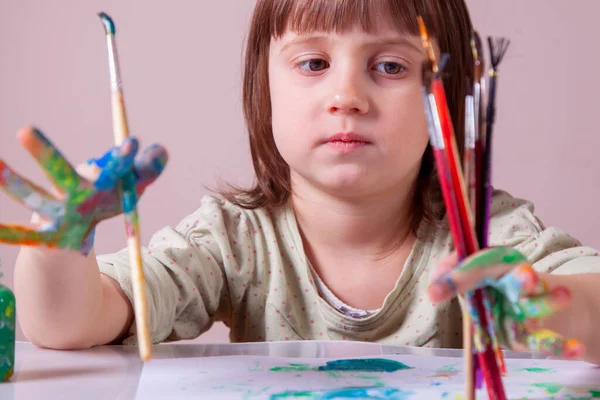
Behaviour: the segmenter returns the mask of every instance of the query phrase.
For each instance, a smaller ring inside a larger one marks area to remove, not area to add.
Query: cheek
[[[289,83],[289,78],[282,76],[280,71],[273,71],[270,76],[271,123],[275,142],[280,152],[284,158],[299,152],[301,148],[305,148],[307,141],[312,140],[307,133],[314,130],[310,126],[315,117],[311,115],[311,105],[306,96],[300,89]]]
[[[385,124],[391,128],[392,142],[397,151],[399,146],[404,152],[408,151],[420,154],[424,151],[429,141],[429,137],[427,121],[425,114],[420,91],[411,90],[410,92],[396,98],[387,100],[385,113],[387,116]]]

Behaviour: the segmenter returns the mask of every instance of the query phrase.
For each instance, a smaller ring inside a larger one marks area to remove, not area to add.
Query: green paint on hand
[[[484,250],[473,256],[467,258],[458,268],[459,270],[464,271],[501,265],[515,265],[527,262],[527,258],[522,253],[515,249],[510,247],[504,247],[500,246]]]

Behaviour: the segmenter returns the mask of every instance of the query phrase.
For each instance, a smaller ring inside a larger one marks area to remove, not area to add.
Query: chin
[[[373,182],[372,176],[369,176],[365,174],[347,173],[338,173],[331,176],[322,176],[318,177],[318,185],[331,194],[344,197],[354,197],[364,195],[375,189],[377,182]]]

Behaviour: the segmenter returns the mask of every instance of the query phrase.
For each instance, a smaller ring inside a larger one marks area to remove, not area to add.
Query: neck
[[[292,202],[301,234],[308,247],[317,247],[338,252],[355,252],[363,257],[376,257],[386,253],[398,246],[399,241],[410,236],[411,228],[410,224],[414,187],[407,190],[405,185],[366,197],[344,197],[332,195],[318,189],[297,177],[292,177],[293,196]]]

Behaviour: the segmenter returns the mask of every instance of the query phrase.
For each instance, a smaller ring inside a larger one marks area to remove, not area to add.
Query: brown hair
[[[250,147],[256,178],[254,185],[248,189],[231,188],[220,193],[224,198],[244,208],[277,207],[287,202],[291,194],[290,174],[289,167],[278,151],[274,140],[271,123],[271,108],[268,69],[269,48],[272,37],[280,37],[289,30],[300,33],[315,31],[327,31],[342,32],[357,25],[367,32],[373,31],[381,16],[390,22],[402,33],[418,35],[417,16],[422,16],[432,37],[436,39],[441,52],[450,53],[451,59],[445,71],[445,85],[451,116],[457,133],[464,132],[464,107],[467,83],[473,75],[473,62],[470,41],[472,27],[467,7],[463,0],[257,0],[247,40],[243,81],[243,110],[249,134]],[[416,186],[411,219],[411,227],[415,234],[422,219],[432,222],[440,220],[444,211],[431,148],[428,146],[423,158]],[[463,148],[463,135],[457,134],[457,144],[461,152]]]

